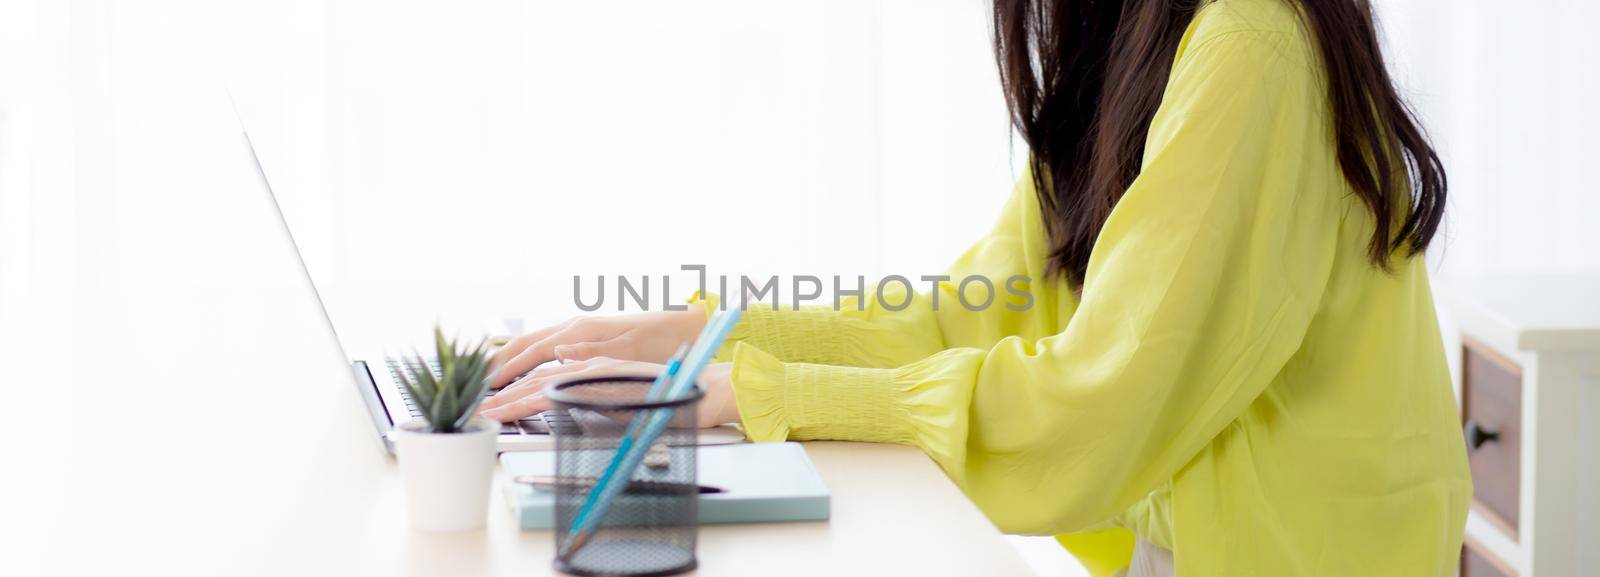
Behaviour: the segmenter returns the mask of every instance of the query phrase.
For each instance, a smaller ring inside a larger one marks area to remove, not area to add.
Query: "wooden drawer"
[[[1470,541],[1467,546],[1463,547],[1460,571],[1460,577],[1517,577],[1516,573],[1504,563],[1490,555],[1479,552]]]
[[[1512,537],[1517,535],[1519,517],[1522,375],[1518,365],[1480,343],[1469,339],[1463,339],[1463,423],[1469,450],[1469,460],[1474,486],[1474,508]]]

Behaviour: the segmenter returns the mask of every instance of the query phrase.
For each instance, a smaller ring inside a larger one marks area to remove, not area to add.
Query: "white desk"
[[[183,202],[208,202],[206,218],[124,224],[132,230],[161,229],[130,245],[113,234],[75,250],[81,261],[42,271],[18,292],[29,306],[5,309],[14,324],[1,336],[9,417],[0,420],[5,472],[0,480],[0,575],[539,575],[551,572],[552,540],[548,532],[518,532],[497,495],[486,531],[451,535],[423,534],[406,529],[398,469],[380,447],[344,372],[346,367],[297,278],[287,247],[278,243],[264,200],[247,191],[216,198],[240,183],[229,178]],[[835,497],[831,522],[706,527],[701,534],[699,575],[1028,575],[1029,569],[999,533],[922,453],[906,447],[826,443],[807,446]],[[240,418],[251,409],[271,417],[253,421]]]
[[[749,576],[754,575],[1030,575],[1013,549],[923,454],[905,447],[842,443],[813,443],[806,448],[833,492],[833,518],[828,522],[705,526],[701,532],[699,575]],[[547,575],[554,547],[549,531],[518,533],[511,517],[496,509],[486,532],[437,537],[395,530],[401,537],[380,553],[388,560],[407,559],[408,566],[378,559],[407,574],[450,574],[457,568],[469,568],[473,574]],[[397,507],[401,502],[397,489],[383,499]],[[503,507],[497,492],[493,507]],[[398,523],[402,515],[391,516]]]
[[[117,330],[118,349],[95,361],[63,406],[84,416],[39,433],[41,459],[15,468],[38,477],[7,482],[24,511],[3,522],[25,535],[12,560],[34,570],[7,574],[316,575],[538,575],[551,573],[552,537],[548,532],[519,532],[496,489],[487,530],[460,534],[425,534],[406,529],[398,468],[377,443],[353,391],[339,378],[340,362],[330,349],[304,354],[323,338],[280,341],[274,350],[261,341],[268,327],[300,316],[192,305],[199,293],[179,291],[146,303],[151,308],[133,315],[170,319],[166,328],[153,324],[145,335]],[[817,442],[806,447],[833,494],[833,518],[830,522],[710,526],[701,531],[699,575],[1028,575],[1032,573],[1002,536],[921,451],[901,446]],[[236,341],[212,340],[192,372],[159,366],[155,356],[183,326],[211,315],[232,316],[243,331]],[[224,409],[255,404],[277,412],[280,417],[257,426],[236,423],[231,434],[205,434],[229,429]],[[229,374],[226,362],[244,353],[256,353],[265,364]],[[118,363],[132,369],[129,378],[94,378]]]

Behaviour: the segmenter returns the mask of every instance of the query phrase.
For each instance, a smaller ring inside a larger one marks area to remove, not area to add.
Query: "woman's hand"
[[[703,305],[696,304],[683,311],[669,311],[610,316],[576,317],[565,322],[540,329],[512,340],[497,352],[494,359],[495,369],[490,378],[490,388],[500,388],[537,367],[553,360],[571,361],[592,359],[597,357],[653,363],[664,363],[681,344],[692,342],[701,331],[707,321]]]
[[[540,368],[483,401],[478,410],[484,417],[507,422],[534,415],[552,408],[552,404],[544,394],[546,386],[558,380],[621,376],[657,376],[664,368],[661,364],[599,357]],[[706,366],[697,379],[705,392],[698,411],[697,422],[700,427],[711,427],[737,421],[739,417],[731,386],[731,363],[717,363]]]

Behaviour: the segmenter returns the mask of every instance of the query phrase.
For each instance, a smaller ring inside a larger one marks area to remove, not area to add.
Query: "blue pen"
[[[669,424],[673,413],[673,409],[659,409],[648,412],[647,423],[635,442],[620,446],[614,459],[615,473],[611,478],[596,483],[584,505],[576,516],[569,530],[570,539],[566,550],[561,555],[569,555],[583,546],[599,519],[603,518],[611,502],[628,483],[617,480],[631,478],[651,446]],[[689,393],[698,375],[737,322],[742,312],[739,308],[717,314],[697,341],[665,394],[665,399],[678,399]]]
[[[654,401],[659,399],[667,384],[677,372],[689,349],[689,344],[681,344],[669,359],[664,370],[652,383],[651,387],[647,393],[647,399]]]
[[[649,411],[638,414],[630,421],[617,450],[617,456],[613,458],[596,482],[595,488],[607,485],[618,469],[622,460],[621,456],[626,454],[633,444],[635,435],[646,422]],[[669,360],[665,368],[654,381],[646,397],[648,401],[658,401],[666,388],[667,383],[671,382],[682,366],[682,361],[688,349],[687,345],[681,345]],[[580,509],[577,520],[582,521],[585,511]]]
[[[646,411],[638,414],[632,419],[619,446],[602,474],[602,479],[609,481],[620,467],[624,459],[630,452],[637,438],[638,429],[648,423],[649,416],[656,411]],[[687,355],[692,358],[698,358],[704,354],[705,344],[712,340],[708,337],[715,333],[725,320],[722,315],[718,315],[710,320],[691,346]],[[600,489],[609,485],[603,482],[596,482],[585,502],[574,518],[573,527],[582,526],[591,514]],[[647,395],[648,401],[659,401],[667,391],[668,383],[675,383],[676,379],[664,374],[656,379]],[[674,375],[680,369],[669,366]],[[683,366],[680,359],[679,367]]]

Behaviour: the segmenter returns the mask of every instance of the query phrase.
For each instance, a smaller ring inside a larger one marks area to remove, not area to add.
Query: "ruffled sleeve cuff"
[[[910,416],[898,400],[893,381],[895,370],[848,367],[783,362],[773,355],[747,342],[735,346],[732,379],[737,405],[748,437],[755,441],[808,440],[827,439],[914,444],[915,436]]]

